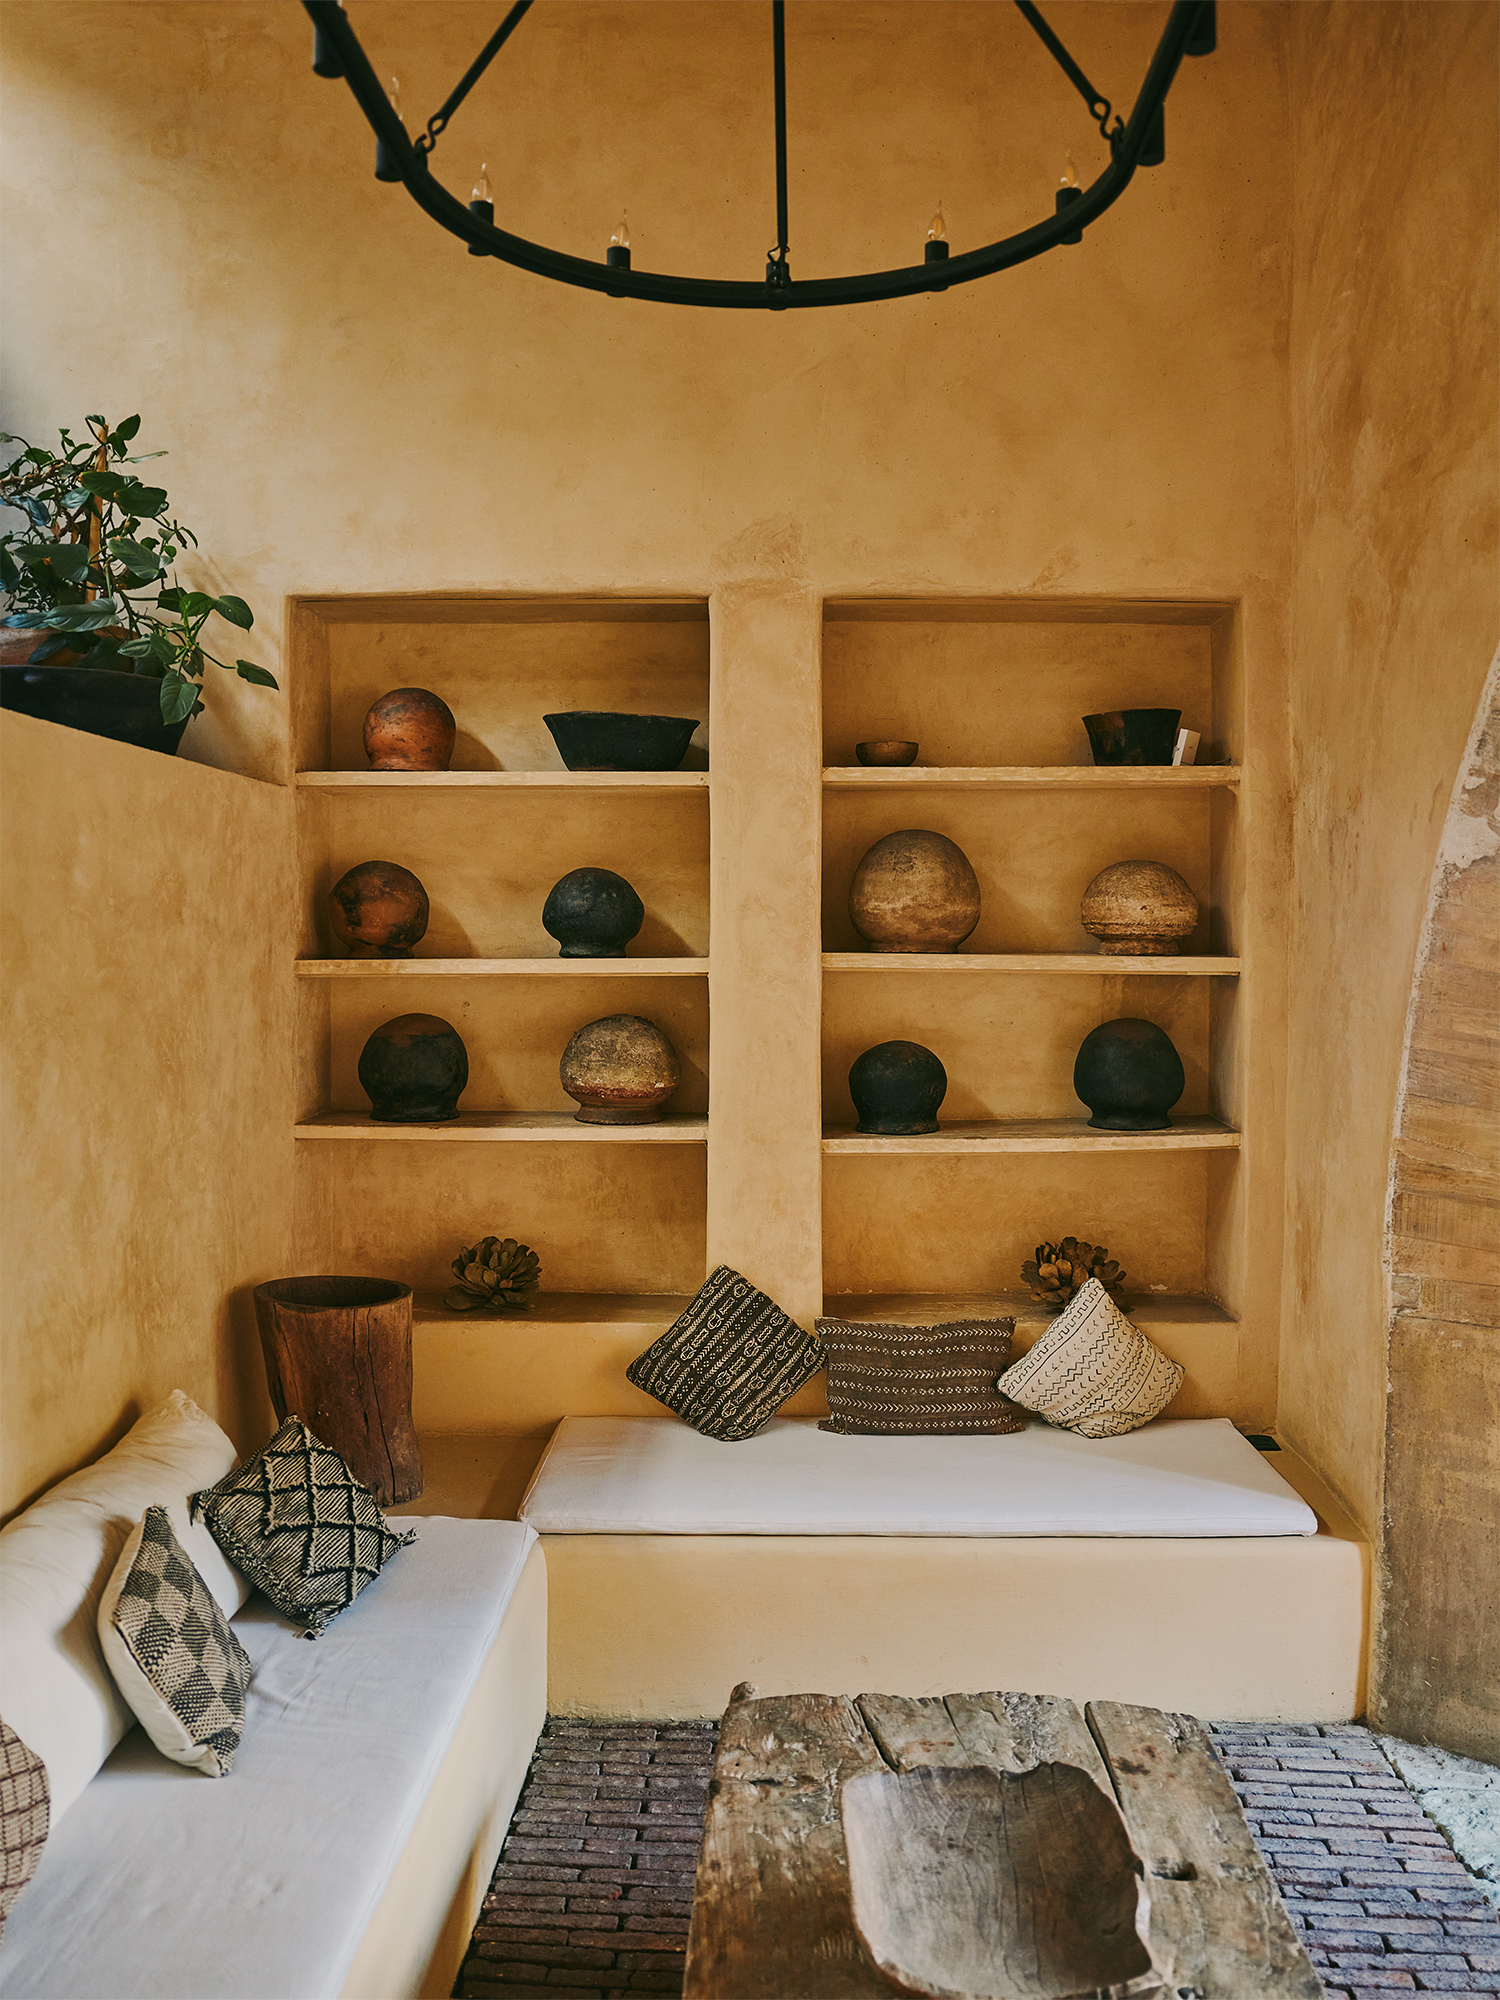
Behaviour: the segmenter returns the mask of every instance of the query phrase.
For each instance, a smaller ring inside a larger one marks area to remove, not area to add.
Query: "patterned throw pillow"
[[[13,1906],[36,1870],[49,1831],[50,1809],[48,1777],[45,1764],[4,1721],[0,1719],[0,1937]]]
[[[764,1427],[793,1393],[825,1365],[824,1348],[759,1290],[730,1268],[722,1265],[711,1274],[684,1314],[628,1366],[627,1378],[705,1436],[724,1442],[747,1440]]]
[[[192,1498],[193,1519],[203,1517],[226,1556],[269,1597],[286,1616],[308,1628],[303,1636],[314,1638],[371,1583],[398,1549],[416,1539],[415,1529],[402,1535],[391,1530],[368,1490],[355,1479],[339,1453],[320,1442],[294,1413],[255,1457]]]
[[[995,1387],[996,1376],[1009,1365],[1014,1318],[963,1320],[932,1325],[907,1325],[819,1318],[816,1330],[827,1348],[829,1417],[818,1425],[824,1431],[860,1435],[1009,1433],[1024,1429],[1024,1417]]]
[[[1122,1435],[1143,1426],[1164,1411],[1182,1384],[1184,1369],[1164,1354],[1118,1310],[1097,1278],[1087,1281],[1047,1333],[998,1379],[1001,1393],[1055,1425],[1094,1439]]]
[[[245,1697],[253,1665],[209,1589],[175,1535],[165,1507],[150,1506],[129,1537],[101,1598],[98,1616],[100,1646],[118,1688],[159,1751],[173,1761],[215,1778],[230,1773],[245,1725]]]

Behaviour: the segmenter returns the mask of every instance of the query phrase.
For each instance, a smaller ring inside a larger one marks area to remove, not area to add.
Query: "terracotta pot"
[[[914,764],[920,745],[912,741],[893,739],[883,739],[856,744],[856,757],[862,766],[887,767],[905,767]]]
[[[358,1064],[358,1079],[372,1101],[372,1118],[377,1122],[410,1123],[445,1123],[457,1117],[458,1098],[468,1083],[469,1069],[466,1047],[455,1029],[442,1018],[424,1014],[405,1014],[386,1022],[369,1037]]]
[[[1101,955],[1175,955],[1181,951],[1180,941],[1195,930],[1199,914],[1198,902],[1187,882],[1172,868],[1153,861],[1127,860],[1102,870],[1089,885],[1082,899],[1080,918],[1083,928],[1099,940]]]
[[[439,696],[421,688],[399,688],[382,695],[367,711],[363,733],[364,747],[372,769],[381,771],[447,771],[456,741],[456,723],[452,712]]]
[[[873,845],[859,863],[850,891],[849,912],[855,927],[877,952],[920,954],[950,953],[972,933],[979,920],[981,905],[978,881],[963,851],[945,836],[926,830],[909,829],[891,833]]]
[[[175,754],[189,719],[170,724],[162,722],[160,707],[160,682],[157,678],[104,668],[47,665],[33,668],[22,665],[0,666],[0,707],[114,740],[171,755]]]
[[[892,1040],[868,1049],[856,1059],[849,1072],[849,1086],[858,1116],[859,1132],[893,1135],[931,1133],[939,1129],[937,1112],[946,1094],[948,1080],[943,1064],[931,1050],[907,1040]]]
[[[1123,1018],[1099,1025],[1084,1040],[1076,1057],[1073,1082],[1076,1094],[1091,1109],[1090,1126],[1099,1130],[1150,1131],[1170,1128],[1169,1112],[1186,1087],[1182,1061],[1169,1037],[1155,1024],[1135,1018]]]
[[[641,1016],[615,1015],[586,1024],[573,1035],[560,1062],[560,1076],[564,1090],[579,1103],[577,1121],[627,1125],[657,1122],[680,1082],[680,1065],[669,1040],[656,1025]]]
[[[626,879],[603,867],[585,867],[573,870],[555,883],[545,902],[542,919],[545,930],[560,943],[559,956],[569,958],[620,958],[626,956],[626,946],[638,934],[644,920],[644,904]]]
[[[418,877],[398,864],[374,859],[349,870],[334,887],[328,900],[333,933],[346,945],[352,958],[409,958],[429,925],[430,902]]]
[[[1181,713],[1179,709],[1143,708],[1092,715],[1083,717],[1096,766],[1143,765],[1172,765]]]
[[[678,768],[698,725],[697,719],[598,711],[577,711],[544,715],[542,719],[552,735],[565,767],[571,771],[666,771]]]

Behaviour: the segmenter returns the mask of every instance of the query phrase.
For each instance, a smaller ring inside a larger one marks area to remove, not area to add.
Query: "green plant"
[[[481,1309],[493,1312],[528,1308],[532,1302],[529,1294],[539,1285],[540,1267],[535,1251],[511,1238],[501,1240],[492,1235],[459,1254],[450,1267],[460,1283],[446,1292],[445,1303],[456,1312]]]
[[[1097,1278],[1109,1294],[1116,1299],[1127,1275],[1109,1257],[1107,1249],[1067,1236],[1058,1243],[1045,1242],[1037,1246],[1034,1258],[1023,1263],[1022,1274],[1034,1298],[1055,1310],[1061,1310],[1091,1278]]]
[[[18,447],[0,477],[0,504],[20,511],[26,525],[0,531],[0,585],[10,598],[6,627],[50,633],[32,653],[29,664],[43,665],[68,652],[70,664],[143,674],[159,679],[162,720],[174,724],[202,711],[202,679],[206,664],[216,665],[254,684],[277,688],[275,677],[252,661],[221,661],[204,646],[204,631],[213,617],[248,632],[254,617],[244,599],[183,589],[173,578],[173,565],[184,549],[198,546],[195,534],[169,514],[167,492],[125,469],[165,453],[126,454],[141,424],[138,414],[113,427],[98,415],[86,417],[87,439],[61,429],[58,450],[0,433],[0,443]]]

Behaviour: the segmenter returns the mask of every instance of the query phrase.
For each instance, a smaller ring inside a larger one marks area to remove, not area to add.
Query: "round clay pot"
[[[1172,765],[1181,713],[1180,709],[1142,708],[1091,715],[1083,717],[1096,766],[1142,765]]]
[[[574,1117],[581,1122],[627,1125],[657,1122],[680,1081],[680,1066],[669,1039],[648,1019],[631,1015],[614,1015],[588,1023],[573,1034],[559,1065],[563,1089],[581,1105]]]
[[[666,771],[678,768],[698,725],[697,719],[598,711],[575,711],[544,715],[542,719],[553,737],[565,767],[571,771]]]
[[[409,958],[428,927],[429,899],[418,877],[398,864],[374,859],[349,870],[333,888],[329,900],[332,929],[353,958]]]
[[[907,829],[889,834],[869,848],[856,869],[849,897],[849,912],[855,927],[877,952],[919,954],[949,953],[971,934],[979,920],[981,904],[978,881],[963,851],[945,836],[928,830]]]
[[[626,879],[605,868],[589,866],[570,871],[554,885],[547,897],[542,914],[543,927],[560,945],[559,956],[567,958],[618,958],[626,956],[626,946],[640,931],[644,918],[644,904]]]
[[[398,688],[379,697],[366,714],[363,732],[364,747],[372,769],[380,771],[447,771],[456,740],[456,720],[447,705],[438,695],[421,688]]]
[[[1181,941],[1195,930],[1199,913],[1198,902],[1187,882],[1173,868],[1147,860],[1126,860],[1102,870],[1089,885],[1081,901],[1081,926],[1100,941],[1101,955],[1174,955],[1180,953]]]
[[[904,767],[914,764],[919,748],[919,743],[897,739],[883,739],[856,744],[856,755],[860,765],[879,767]]]
[[[372,1118],[377,1122],[408,1123],[440,1123],[456,1119],[459,1096],[468,1083],[469,1069],[466,1047],[455,1029],[444,1019],[426,1014],[405,1014],[386,1022],[369,1037],[358,1064],[359,1081],[372,1100]]]
[[[1086,1036],[1076,1057],[1073,1082],[1076,1094],[1091,1109],[1090,1127],[1118,1131],[1155,1131],[1170,1127],[1169,1112],[1185,1090],[1185,1073],[1178,1053],[1165,1031],[1149,1021],[1124,1017],[1098,1026]]]
[[[868,1049],[856,1059],[849,1072],[849,1086],[859,1120],[857,1129],[862,1133],[893,1135],[932,1133],[939,1129],[937,1112],[946,1094],[948,1078],[942,1062],[926,1047],[906,1040],[892,1040]]]

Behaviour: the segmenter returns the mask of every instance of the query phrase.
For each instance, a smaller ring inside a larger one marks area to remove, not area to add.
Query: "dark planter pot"
[[[1090,1127],[1118,1131],[1152,1131],[1170,1128],[1169,1112],[1185,1089],[1185,1072],[1179,1055],[1167,1034],[1152,1022],[1124,1017],[1098,1026],[1086,1036],[1076,1057],[1073,1082],[1076,1094],[1091,1109]]]
[[[857,1129],[863,1134],[908,1135],[936,1132],[939,1128],[937,1112],[945,1096],[948,1080],[943,1064],[932,1051],[911,1041],[893,1040],[868,1049],[856,1059],[849,1073],[849,1086],[859,1120]]]
[[[1083,717],[1096,766],[1145,765],[1172,765],[1181,714],[1179,709],[1145,708],[1091,715]]]
[[[591,711],[581,711],[544,715],[543,720],[550,731],[566,768],[572,771],[666,771],[678,768],[698,723],[697,719]]]
[[[558,881],[548,894],[541,917],[546,931],[561,944],[559,955],[566,958],[618,958],[626,956],[626,946],[639,932],[644,920],[644,904],[627,880],[609,869],[589,866],[573,870]]]
[[[358,1064],[359,1081],[371,1099],[373,1121],[400,1123],[434,1123],[451,1121],[458,1116],[458,1098],[468,1083],[469,1067],[465,1045],[455,1029],[442,1018],[423,1014],[407,1014],[384,1023],[368,1039]]]
[[[160,680],[108,670],[72,667],[10,665],[0,667],[0,707],[135,746],[175,755],[188,720],[166,725],[160,717]]]

